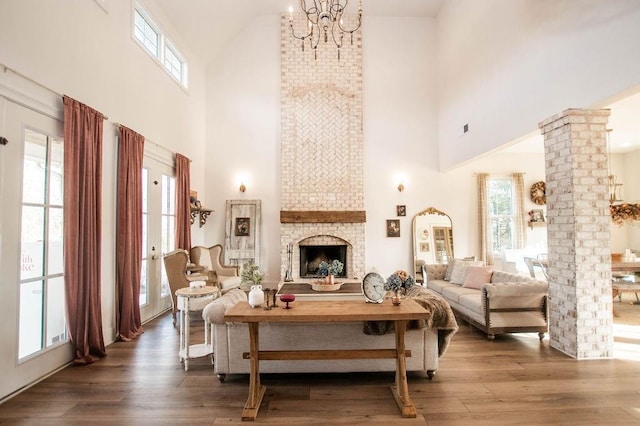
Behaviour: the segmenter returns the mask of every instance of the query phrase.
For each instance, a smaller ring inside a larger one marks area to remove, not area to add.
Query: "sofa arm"
[[[483,289],[483,296],[490,298],[498,297],[521,296],[538,296],[536,295],[545,296],[548,292],[548,283],[540,281],[535,282],[513,282],[491,283],[484,284]]]
[[[227,293],[211,302],[202,310],[202,317],[207,323],[223,324],[225,323],[224,318],[226,311],[239,302],[247,301],[247,296],[245,292],[239,289],[234,289],[227,292]]]

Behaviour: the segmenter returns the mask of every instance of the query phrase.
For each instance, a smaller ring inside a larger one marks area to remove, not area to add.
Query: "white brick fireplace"
[[[289,264],[287,250],[292,247],[290,276],[294,279],[300,278],[300,243],[307,245],[347,245],[346,264],[348,278],[363,278],[365,265],[364,156],[362,132],[362,44],[361,31],[353,35],[353,45],[346,39],[338,60],[337,48],[332,42],[319,44],[316,55],[308,44],[302,52],[300,41],[291,38],[287,14],[281,17],[281,98],[282,120],[281,151],[281,276],[285,277]],[[297,28],[304,26],[301,16],[297,16]]]

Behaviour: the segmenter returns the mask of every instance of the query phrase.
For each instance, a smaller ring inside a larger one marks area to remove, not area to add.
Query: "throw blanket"
[[[422,329],[426,327],[435,328],[438,330],[438,355],[441,356],[445,353],[452,337],[458,331],[458,326],[450,306],[446,300],[440,296],[430,292],[422,286],[415,286],[407,291],[407,296],[413,299],[432,314],[429,320],[412,320],[407,325],[407,329]],[[363,333],[371,335],[381,335],[394,332],[394,321],[368,321],[364,323]]]

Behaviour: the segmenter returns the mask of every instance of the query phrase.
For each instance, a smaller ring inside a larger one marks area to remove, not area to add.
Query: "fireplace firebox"
[[[321,262],[324,261],[329,263],[336,259],[343,263],[343,271],[336,276],[341,277],[346,277],[348,269],[347,260],[347,245],[300,245],[300,278],[312,278],[318,276],[318,268]]]

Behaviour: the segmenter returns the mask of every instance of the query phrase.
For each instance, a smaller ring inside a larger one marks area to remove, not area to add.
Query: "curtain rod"
[[[149,142],[158,147],[163,149],[172,154],[175,154],[175,152],[166,147],[148,139],[148,138],[145,137],[145,142]],[[119,128],[122,126],[127,127],[118,122],[114,122],[113,125],[118,128]],[[190,162],[193,160],[189,160]]]
[[[25,79],[50,92],[63,98],[64,95],[54,90],[35,80],[16,70],[6,65],[0,63],[0,67],[2,67],[4,72],[10,71],[15,74]],[[109,117],[103,114],[104,120],[109,120]]]

